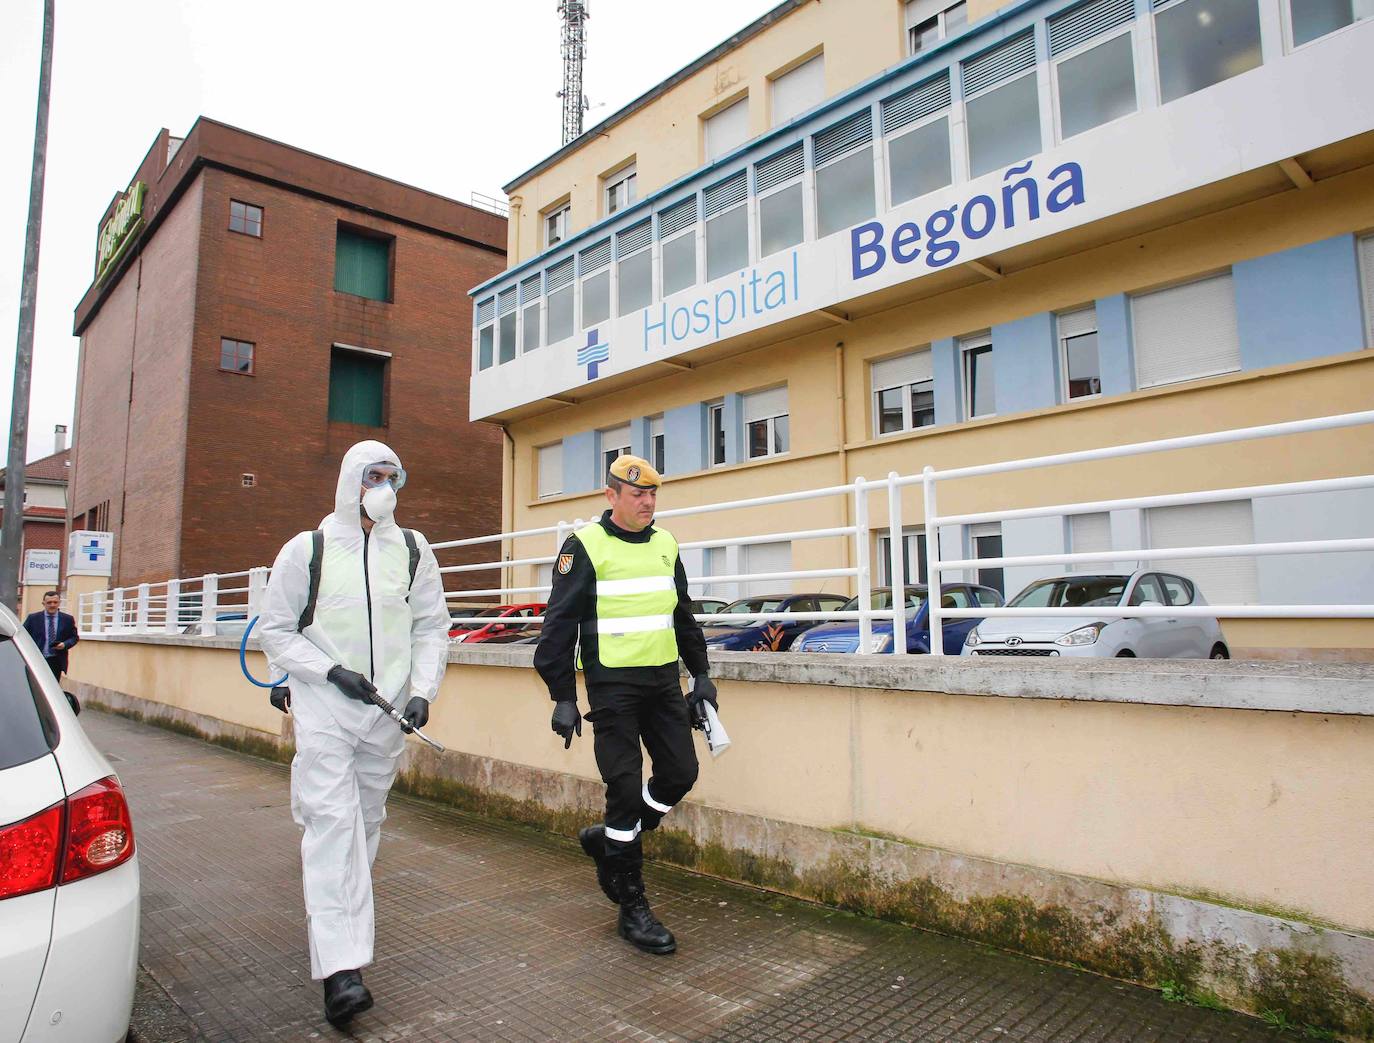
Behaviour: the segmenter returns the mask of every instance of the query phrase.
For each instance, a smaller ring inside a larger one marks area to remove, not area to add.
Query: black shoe
[[[618,874],[613,878],[619,896],[620,912],[618,920],[618,934],[641,950],[655,954],[669,954],[676,951],[675,937],[653,914],[648,903],[640,874]]]
[[[619,904],[619,899],[616,892],[610,870],[606,864],[605,847],[605,833],[603,825],[584,827],[577,835],[583,850],[596,864],[597,881],[603,892],[612,904]]]
[[[339,1027],[346,1025],[355,1015],[373,1007],[373,999],[369,991],[363,984],[360,972],[356,969],[340,971],[330,975],[324,980],[325,1015],[330,1024]]]

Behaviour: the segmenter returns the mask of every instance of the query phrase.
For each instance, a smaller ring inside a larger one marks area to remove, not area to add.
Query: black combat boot
[[[359,971],[355,969],[340,971],[330,975],[324,980],[325,1015],[330,1024],[339,1027],[346,1025],[355,1015],[373,1007],[373,998],[363,982]]]
[[[613,879],[620,906],[618,929],[619,935],[643,951],[657,954],[669,954],[676,951],[675,936],[653,915],[646,897],[641,873],[636,871],[629,873],[616,873]]]
[[[605,830],[603,824],[583,828],[579,833],[579,841],[583,850],[596,864],[597,881],[603,892],[612,904],[620,904],[612,880],[612,874],[606,860]]]

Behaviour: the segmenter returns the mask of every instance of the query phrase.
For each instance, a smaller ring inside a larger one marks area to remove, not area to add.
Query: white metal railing
[[[814,540],[836,541],[843,551],[835,567],[689,577],[691,588],[728,584],[843,579],[858,597],[851,611],[718,613],[697,615],[700,622],[857,620],[860,650],[872,650],[874,620],[892,624],[891,651],[908,651],[907,609],[904,596],[893,596],[891,608],[873,609],[870,496],[885,495],[889,575],[899,580],[906,575],[902,490],[921,485],[928,587],[939,590],[941,576],[990,568],[1273,555],[1374,552],[1374,536],[1229,545],[1010,555],[993,558],[941,557],[939,527],[1289,495],[1374,488],[1374,474],[1217,489],[940,515],[937,493],[943,483],[1023,471],[1374,424],[1374,410],[942,470],[927,466],[920,473],[869,481],[861,477],[848,484],[659,511],[659,520],[805,502],[838,501],[845,524],[778,532],[723,535],[681,542],[681,550],[698,550]],[[83,594],[76,613],[83,634],[193,631],[211,637],[224,625],[259,613],[270,573],[266,566],[240,572],[210,575]],[[445,591],[448,600],[472,602],[482,598],[538,604],[551,585],[510,582],[510,569],[553,565],[564,542],[583,520],[435,543],[435,552],[493,546],[499,556],[515,550],[515,541],[553,537],[551,553],[440,566],[445,577],[493,571],[501,576],[501,586]],[[1374,604],[1237,604],[1205,606],[1093,606],[1093,614],[1104,618],[1212,616],[1224,618],[1374,618]],[[946,619],[1082,615],[1082,608],[947,608],[938,596],[927,598],[929,651],[943,655]],[[504,621],[501,617],[453,614],[453,622],[474,628]],[[541,624],[543,615],[505,617],[505,623]]]

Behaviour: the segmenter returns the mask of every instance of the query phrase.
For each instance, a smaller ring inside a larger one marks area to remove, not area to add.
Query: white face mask
[[[375,522],[381,522],[391,517],[394,512],[397,501],[396,490],[387,483],[375,488],[367,490],[361,499],[362,506],[368,517]]]

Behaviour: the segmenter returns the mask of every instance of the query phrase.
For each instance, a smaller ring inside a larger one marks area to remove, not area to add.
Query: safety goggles
[[[398,491],[405,485],[407,477],[405,470],[390,462],[379,462],[370,465],[364,469],[361,483],[364,488],[371,489],[390,483],[394,489]]]

